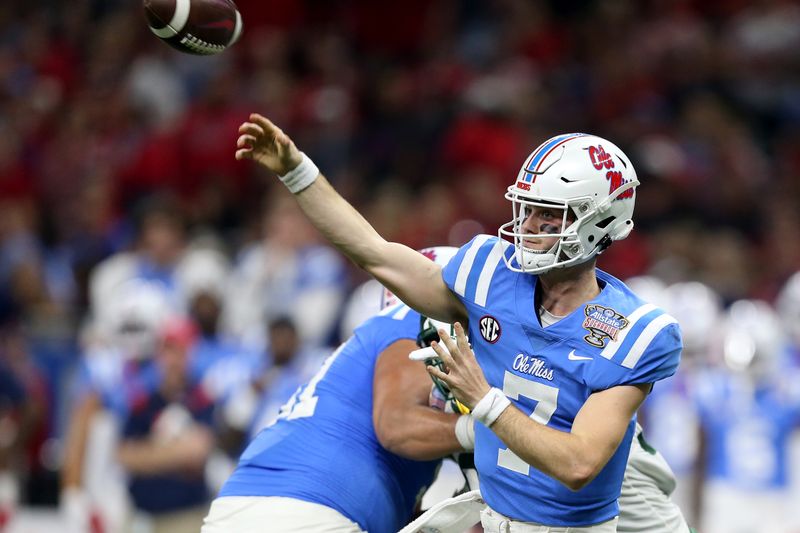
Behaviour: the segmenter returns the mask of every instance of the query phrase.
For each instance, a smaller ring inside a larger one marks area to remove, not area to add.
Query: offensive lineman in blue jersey
[[[207,517],[202,533],[254,533],[264,531],[283,533],[306,531],[341,533],[394,533],[406,524],[426,487],[432,482],[441,457],[472,447],[472,416],[443,413],[427,407],[431,385],[422,367],[408,359],[408,353],[415,349],[421,316],[403,304],[389,306],[357,328],[351,338],[332,354],[308,383],[298,389],[282,409],[277,421],[258,434],[245,450],[235,471],[222,488]],[[446,261],[457,249],[441,247],[428,250],[434,261]]]
[[[253,160],[279,175],[312,223],[333,244],[412,307],[429,317],[455,324],[457,343],[441,332],[446,354],[438,343],[433,345],[449,369],[447,373],[429,367],[429,373],[443,380],[484,426],[476,425],[476,460],[482,493],[489,507],[481,519],[486,531],[498,531],[513,522],[517,528],[549,531],[551,527],[570,527],[572,531],[615,532],[625,461],[635,428],[635,413],[654,383],[676,372],[682,343],[676,321],[655,306],[643,302],[620,281],[596,269],[595,255],[630,233],[637,180],[633,166],[621,150],[607,140],[584,134],[565,134],[546,141],[528,157],[506,195],[513,205],[513,218],[499,233],[514,240],[513,245],[500,238],[478,235],[443,270],[406,246],[385,241],[327,182],[316,167],[279,128],[261,115],[253,114],[240,127],[236,158]],[[462,324],[468,324],[472,348],[468,345]]]

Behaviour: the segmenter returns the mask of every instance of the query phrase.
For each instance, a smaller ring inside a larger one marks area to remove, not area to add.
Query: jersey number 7
[[[503,385],[503,393],[508,397],[517,401],[521,395],[538,402],[530,416],[534,420],[544,425],[548,423],[556,409],[559,389],[554,387],[520,377],[505,370]],[[524,475],[529,475],[530,465],[509,449],[505,448],[498,450],[497,465]]]

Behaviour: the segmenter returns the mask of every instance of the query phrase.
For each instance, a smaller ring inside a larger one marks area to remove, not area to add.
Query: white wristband
[[[474,425],[474,420],[471,414],[463,414],[458,419],[455,428],[455,435],[459,443],[465,451],[473,451],[475,442]]]
[[[301,152],[302,159],[298,166],[279,178],[290,191],[295,194],[300,192],[312,184],[316,180],[319,173],[318,167],[305,154]]]
[[[505,396],[501,390],[494,387],[492,387],[482,399],[476,404],[471,413],[475,419],[483,423],[486,427],[490,427],[502,413],[511,403],[509,399]]]

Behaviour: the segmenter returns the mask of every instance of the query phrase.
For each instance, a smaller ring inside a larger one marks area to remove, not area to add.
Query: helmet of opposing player
[[[454,341],[456,336],[453,325],[430,318],[421,315],[420,329],[417,339],[417,343],[420,348],[412,352],[409,357],[414,360],[424,361],[425,366],[433,366],[445,372],[444,363],[431,346],[431,342],[440,340],[438,330],[442,329],[447,332]],[[454,412],[465,414],[469,413],[469,409],[456,399],[449,387],[445,382],[435,376],[431,376],[438,396],[445,406],[449,404]],[[446,345],[439,343],[442,349],[447,350]]]
[[[505,198],[512,203],[512,220],[500,227],[498,236],[512,241],[516,249],[514,256],[504,258],[509,269],[519,272],[540,274],[555,268],[564,268],[588,261],[607,248],[612,242],[626,238],[633,227],[632,217],[635,200],[635,189],[639,184],[633,165],[625,154],[616,145],[600,137],[579,133],[558,135],[541,144],[525,160],[514,183],[508,187]],[[535,207],[561,210],[562,224],[556,232],[530,233],[525,231],[523,225]],[[538,250],[525,245],[525,241],[541,237],[543,233],[556,240],[550,249]]]

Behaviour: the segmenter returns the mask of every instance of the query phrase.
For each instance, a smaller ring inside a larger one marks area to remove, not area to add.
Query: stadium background
[[[191,57],[171,50],[148,32],[139,2],[114,0],[76,2],[3,0],[0,15],[0,362],[25,385],[26,397],[40,413],[22,452],[11,452],[8,470],[21,483],[20,509],[46,514],[57,509],[64,440],[82,360],[103,337],[103,305],[117,306],[120,296],[98,281],[97,266],[120,256],[134,261],[160,252],[160,269],[150,277],[179,287],[169,295],[180,309],[202,289],[224,303],[220,329],[271,364],[267,323],[289,316],[309,353],[335,344],[350,325],[340,310],[366,277],[318,244],[274,178],[233,158],[237,127],[253,110],[279,123],[385,237],[413,246],[460,245],[477,232],[491,233],[511,215],[502,194],[527,152],[558,132],[587,131],[615,140],[635,162],[640,179],[633,235],[601,256],[600,265],[621,278],[651,274],[666,284],[698,280],[714,290],[726,306],[745,297],[774,303],[786,281],[800,268],[800,54],[800,5],[782,0],[568,1],[362,1],[238,0],[246,27],[241,41],[218,57]],[[260,261],[290,270],[269,301]],[[192,253],[200,257],[197,269],[216,275],[186,275],[171,269]],[[165,240],[145,243],[146,227],[167,227]],[[231,296],[255,294],[255,302]]]

